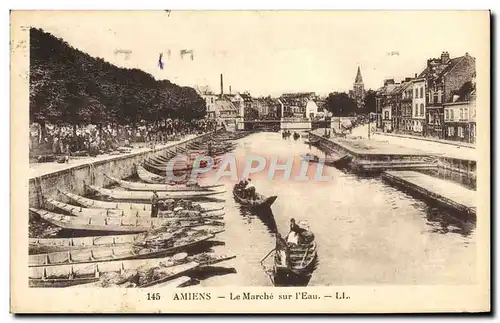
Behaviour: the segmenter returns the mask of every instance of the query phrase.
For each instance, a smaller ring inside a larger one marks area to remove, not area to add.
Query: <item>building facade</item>
[[[401,92],[401,97],[400,101],[401,109],[400,107],[401,115],[401,121],[400,123],[399,132],[405,134],[411,134],[413,131],[413,83],[411,79],[407,78],[406,81],[402,87]]]
[[[196,88],[197,94],[205,100],[207,116],[207,118],[211,118],[211,119],[215,118],[215,102],[219,96],[212,92],[208,86],[197,86]]]
[[[422,76],[426,78],[428,88],[426,99],[428,109],[427,114],[427,136],[442,139],[449,136],[447,134],[447,129],[443,126],[445,117],[444,105],[458,101],[465,101],[465,96],[470,94],[470,85],[467,89],[475,74],[475,59],[467,53],[463,56],[451,59],[448,52],[443,52],[440,58],[428,59],[426,69],[422,72]]]
[[[475,143],[476,139],[475,100],[475,59],[468,54],[451,59],[448,52],[443,52],[440,57],[428,59],[425,68],[420,74],[415,74],[415,79],[407,78],[399,84],[395,83],[393,79],[384,80],[384,86],[377,91],[376,100],[376,125],[381,131],[390,132],[441,139]]]
[[[288,93],[284,94],[279,98],[279,102],[281,106],[282,113],[281,114],[284,118],[305,119],[307,118],[307,105],[309,101],[317,99],[315,93],[311,92],[305,93]]]
[[[413,92],[412,105],[413,109],[412,118],[412,135],[423,136],[425,127],[425,105],[426,101],[425,96],[426,90],[426,82],[425,78],[415,78],[412,83]]]

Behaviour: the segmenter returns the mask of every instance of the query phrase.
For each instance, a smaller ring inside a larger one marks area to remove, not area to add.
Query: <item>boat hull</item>
[[[262,195],[258,194],[259,198],[258,200],[253,200],[245,199],[241,197],[233,190],[233,195],[236,201],[238,202],[242,205],[248,207],[256,208],[261,207],[269,207],[276,201],[277,197],[277,196],[266,197]]]

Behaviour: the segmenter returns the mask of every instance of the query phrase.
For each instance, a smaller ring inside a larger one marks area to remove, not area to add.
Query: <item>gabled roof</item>
[[[252,102],[253,99],[252,98],[250,94],[246,93],[239,93],[239,94],[244,101],[245,102]]]
[[[215,102],[216,109],[217,109],[220,111],[225,111],[238,112],[238,110],[231,101],[223,99],[217,99]]]

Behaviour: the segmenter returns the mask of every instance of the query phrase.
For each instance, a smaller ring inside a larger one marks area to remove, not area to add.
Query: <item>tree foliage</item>
[[[364,99],[364,108],[363,108],[365,113],[376,112],[376,91],[372,90],[367,90]]]
[[[327,98],[325,107],[329,111],[335,116],[347,116],[352,115],[358,113],[358,109],[355,100],[351,98],[345,93],[330,93]]]
[[[170,118],[180,118],[186,120],[202,118],[206,112],[205,102],[191,87],[182,87],[165,80],[157,81],[149,74],[137,69],[120,68],[109,63],[100,58],[95,58],[72,47],[67,43],[40,29],[31,28],[30,33],[30,118],[32,122],[75,125],[88,124],[103,124],[114,123],[124,125],[134,125],[143,120],[150,123]]]

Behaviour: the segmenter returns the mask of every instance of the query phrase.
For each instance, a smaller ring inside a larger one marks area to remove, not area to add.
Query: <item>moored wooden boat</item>
[[[67,197],[73,202],[84,207],[89,208],[108,209],[131,210],[131,214],[133,214],[133,210],[146,211],[149,215],[151,211],[151,204],[141,203],[135,203],[115,202],[103,201],[86,198],[70,192],[62,191],[58,191],[62,194]],[[196,203],[192,203],[194,209],[199,209],[202,213],[222,210],[225,207],[201,208],[200,205],[201,202],[197,201]],[[212,201],[211,204],[215,204]],[[161,204],[159,209],[161,210]],[[161,211],[158,213],[161,214]]]
[[[247,199],[240,196],[239,197],[239,193],[237,190],[233,189],[233,195],[236,201],[245,206],[252,207],[269,207],[274,203],[277,198],[277,196],[273,196],[267,197],[263,195],[256,193],[257,198],[255,199]]]
[[[170,181],[168,181],[167,177],[158,175],[154,173],[152,173],[146,170],[143,166],[137,165],[134,167],[136,168],[136,172],[141,181],[152,184],[155,184],[170,183]],[[184,181],[182,182],[186,182],[188,181]]]
[[[102,196],[115,200],[123,200],[146,201],[150,201],[152,196],[152,192],[146,191],[130,191],[116,190],[99,187],[94,185],[90,185],[84,184],[86,188],[87,188]],[[159,199],[188,199],[208,197],[223,193],[225,191],[202,191],[200,192],[157,192]]]
[[[129,217],[151,217],[151,211],[145,211],[133,209],[131,210],[109,209],[89,208],[80,207],[50,199],[45,199],[45,203],[50,205],[56,209],[77,217]],[[167,218],[173,221],[184,219],[204,218],[205,219],[220,219],[224,216],[224,212],[211,211],[209,212],[202,212],[181,209],[183,210],[171,211],[159,211],[157,218]]]
[[[286,250],[284,247],[283,243],[277,243],[277,251],[275,254],[275,265],[276,275],[293,275],[297,276],[310,274],[317,256],[317,246],[310,228],[308,222],[304,220],[298,222],[299,227],[307,231],[311,240],[301,242],[303,243],[290,245],[287,241],[288,239],[288,234],[285,238],[283,242],[287,244]],[[283,251],[286,255],[285,259],[283,259]]]
[[[213,234],[205,234],[200,232],[197,236],[193,236],[190,240],[182,240],[181,244],[176,241],[170,241],[175,239],[177,235],[170,235],[166,241],[172,246],[164,248],[149,248],[145,245],[141,245],[141,240],[134,243],[111,246],[97,246],[74,250],[29,255],[29,267],[46,266],[50,266],[75,263],[87,263],[134,259],[150,258],[161,257],[174,254],[192,248],[201,244],[206,241],[215,237]]]
[[[235,255],[227,254],[203,253],[188,257],[186,259],[189,263],[193,262],[199,264],[199,266],[193,270],[200,269],[225,261],[232,259],[236,257]],[[163,282],[171,279],[160,278],[155,280],[149,281],[146,283],[138,286],[139,288],[150,287],[152,286],[157,287],[163,286]]]
[[[34,254],[73,250],[101,246],[117,246],[127,244],[134,244],[144,240],[147,235],[146,233],[138,233],[134,234],[126,234],[114,235],[94,236],[63,238],[29,238],[29,253]],[[177,236],[178,234],[187,230],[187,234],[189,235],[193,233],[202,231],[204,233],[214,235],[224,232],[223,227],[203,226],[186,229],[182,228],[178,229],[172,229],[169,233],[173,236]]]
[[[108,178],[112,181],[118,184],[122,187],[128,190],[137,191],[154,191],[152,190],[161,191],[173,192],[194,191],[207,191],[210,189],[224,186],[223,184],[207,185],[201,186],[197,184],[195,185],[182,185],[160,184],[148,184],[135,182],[131,182],[123,180],[104,174]]]
[[[170,257],[162,259],[147,259],[101,262],[86,264],[72,264],[55,266],[29,267],[29,287],[65,287],[99,281],[101,274],[110,273],[122,273],[128,270],[146,269],[156,267],[161,267],[165,276],[171,279],[197,268],[199,264],[195,262],[191,262],[180,264],[169,263]]]
[[[143,232],[162,227],[177,228],[185,228],[206,225],[223,226],[222,222],[215,220],[209,220],[201,219],[173,221],[166,218],[126,217],[108,217],[86,218],[70,216],[38,209],[30,207],[30,211],[37,214],[43,219],[57,226],[67,230],[101,231],[108,232],[121,232],[136,233]]]

